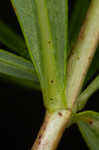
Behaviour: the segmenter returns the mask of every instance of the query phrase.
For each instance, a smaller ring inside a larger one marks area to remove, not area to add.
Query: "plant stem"
[[[84,80],[89,67],[97,47],[99,36],[99,0],[92,0],[91,3],[85,22],[81,29],[81,31],[79,37],[72,54],[69,59],[68,65],[67,76],[67,87],[66,92],[67,98],[68,110],[63,110],[53,113],[52,114],[47,112],[45,118],[43,125],[39,133],[36,141],[33,147],[32,146],[32,150],[55,150],[63,133],[65,128],[68,127],[69,124],[72,116],[72,110],[79,94]]]
[[[96,50],[97,44],[98,46],[99,34],[99,0],[92,0],[86,17],[84,24],[81,29],[77,43],[76,43],[72,53],[69,59],[68,65],[67,68],[67,89],[66,89],[68,108],[72,109],[79,94],[83,84],[85,77],[94,55]]]
[[[41,128],[37,138],[34,145],[33,144],[32,150],[55,150],[57,146],[64,131],[64,130],[67,126],[69,122],[68,121],[71,115],[71,111],[69,109],[68,111],[64,110],[60,110],[60,111],[52,113],[47,112],[45,116],[45,119],[42,127]]]

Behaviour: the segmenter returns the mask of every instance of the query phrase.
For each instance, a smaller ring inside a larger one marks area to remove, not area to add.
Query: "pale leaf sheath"
[[[80,92],[82,85],[91,62],[94,54],[95,53],[98,42],[99,36],[99,1],[97,0],[92,0],[90,6],[90,7],[88,11],[84,25],[83,25],[80,33],[79,36],[78,40],[72,53],[68,63],[67,84],[67,91],[66,89],[68,103],[68,107],[71,108],[72,108]]]

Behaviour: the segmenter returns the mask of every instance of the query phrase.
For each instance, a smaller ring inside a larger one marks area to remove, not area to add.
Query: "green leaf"
[[[83,89],[93,77],[98,71],[99,73],[99,45],[98,47],[94,57],[88,72],[86,78],[84,82]]]
[[[49,0],[27,0],[11,0],[12,3],[15,11],[20,23],[26,42],[28,49],[34,65],[37,73],[39,77],[43,93],[45,105],[46,106],[48,110],[53,111],[64,108],[66,104],[65,105],[66,102],[64,98],[66,85],[66,67],[67,35],[67,18],[68,16],[67,11],[68,1],[66,0]]]
[[[84,139],[90,149],[91,150],[99,150],[99,113],[94,112],[90,111],[85,111],[87,112],[82,112],[77,114],[75,118],[75,120],[77,124]]]
[[[23,58],[15,55],[11,53],[4,50],[0,50],[0,77],[6,79],[7,79],[16,83],[20,85],[27,86],[25,87],[36,89],[40,89],[39,80],[38,82],[37,76],[33,67],[32,63],[31,63]]]
[[[80,95],[77,100],[77,110],[79,111],[84,108],[88,100],[96,90],[99,90],[99,74],[88,86]]]
[[[26,46],[24,40],[23,41],[22,37],[12,30],[10,26],[6,24],[1,21],[0,22],[0,42],[6,46],[14,52],[15,52],[21,56],[26,58],[29,59],[30,59],[28,52],[26,48]]]
[[[69,53],[70,55],[70,51],[73,45],[75,45],[76,39],[77,41],[78,34],[81,28],[82,24],[84,21],[86,14],[87,11],[89,6],[90,0],[76,0],[76,3],[75,1],[74,7],[71,14],[70,19],[69,26],[70,26],[69,30],[69,34],[70,48]]]

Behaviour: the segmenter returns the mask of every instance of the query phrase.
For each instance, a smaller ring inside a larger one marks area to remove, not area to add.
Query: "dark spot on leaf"
[[[54,98],[50,98],[51,102],[53,99]]]
[[[40,142],[39,140],[38,145],[40,145],[41,141]]]
[[[62,116],[62,113],[60,112],[57,113],[59,114],[57,115]]]
[[[90,55],[88,58],[89,63],[91,63],[92,59],[92,57]]]
[[[84,76],[86,76],[86,72],[84,70],[83,75]]]
[[[51,79],[51,83],[54,83],[53,79],[52,81]]]
[[[85,25],[84,24],[81,28],[79,36],[79,40],[83,40],[84,38]]]
[[[16,13],[16,8],[14,6],[13,8]]]
[[[51,41],[48,41],[48,44],[51,44]]]
[[[71,108],[67,108],[68,111],[72,112],[72,109]]]
[[[38,135],[40,136],[37,138],[41,139],[42,135]]]
[[[88,120],[88,122],[91,126],[93,124],[93,120]]]

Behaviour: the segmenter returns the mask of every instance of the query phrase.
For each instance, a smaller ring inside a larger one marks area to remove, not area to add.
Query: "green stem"
[[[68,108],[70,108],[72,109],[75,102],[76,101],[82,87],[83,83],[84,80],[89,67],[94,55],[98,43],[99,35],[99,0],[92,0],[86,18],[85,22],[81,29],[78,40],[69,59],[68,65],[67,76],[67,88],[66,92],[67,94],[67,98]]]

